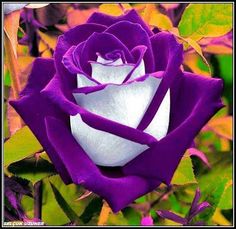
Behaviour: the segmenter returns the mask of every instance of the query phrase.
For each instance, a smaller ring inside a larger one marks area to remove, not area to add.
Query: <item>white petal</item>
[[[94,129],[89,126],[83,122],[79,114],[75,116],[70,116],[70,120],[72,133],[76,140],[95,164],[103,166],[123,166],[141,153],[148,148],[148,146],[139,144],[122,138],[115,135]]]
[[[138,66],[131,75],[129,79],[129,81],[137,78],[141,76],[145,75],[145,65],[143,59]]]
[[[91,63],[92,71],[92,78],[103,84],[110,83],[112,83],[121,84],[129,73],[130,73],[133,68],[133,66],[131,65],[115,65],[117,66],[109,65],[104,65],[96,62],[92,62],[94,63]]]
[[[97,59],[96,63],[97,62],[103,64],[107,64],[116,66],[117,65],[122,65],[123,63],[122,59],[120,58],[114,61],[115,60],[107,60],[103,58],[100,56],[98,56]]]
[[[77,86],[78,88],[82,87],[93,86],[97,85],[97,84],[89,79],[89,78],[82,74],[78,73],[77,76]]]
[[[136,128],[141,120],[159,85],[161,80],[153,77],[148,77],[145,81],[139,82],[134,82],[129,84],[125,84],[121,86],[115,85],[109,85],[102,90],[91,93],[90,94],[74,93],[75,100],[80,106],[94,113],[104,117],[131,127]]]
[[[164,137],[166,136],[168,130],[169,124],[170,105],[170,90],[168,90],[157,112],[153,119],[149,125],[144,131],[155,137],[155,138],[159,140]]]

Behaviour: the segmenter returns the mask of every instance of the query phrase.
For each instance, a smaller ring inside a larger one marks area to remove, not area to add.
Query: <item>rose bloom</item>
[[[135,10],[130,10],[124,15],[115,17],[96,12],[88,19],[87,23],[77,26],[59,37],[53,59],[37,58],[34,62],[33,67],[26,86],[22,92],[19,99],[10,103],[21,116],[43,146],[61,177],[66,184],[73,183],[82,185],[87,189],[103,197],[115,213],[125,207],[139,197],[153,190],[162,183],[169,185],[176,169],[186,149],[192,145],[194,138],[211,117],[223,106],[220,97],[223,85],[221,79],[203,77],[198,75],[182,71],[180,67],[183,60],[183,46],[178,43],[173,35],[167,32],[153,33],[139,16]]]

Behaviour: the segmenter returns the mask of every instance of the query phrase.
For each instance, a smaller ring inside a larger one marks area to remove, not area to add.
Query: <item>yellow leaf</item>
[[[48,33],[44,33],[38,30],[38,32],[41,38],[45,43],[46,44],[52,49],[54,50],[56,46],[57,40],[57,36],[53,35],[55,34]]]
[[[192,72],[197,74],[202,75],[209,77],[210,77],[210,75],[208,71],[205,71],[201,69],[197,66],[198,54],[194,53],[184,53],[184,65],[188,66],[192,71]]]
[[[223,117],[215,118],[209,121],[209,124],[208,122],[207,127],[221,137],[225,138],[229,140],[232,140],[232,128],[233,130],[232,121],[232,116],[225,116],[227,117]]]
[[[212,218],[212,221],[221,226],[230,226],[231,224],[222,214],[220,209],[218,208],[217,207]]]
[[[104,3],[99,6],[99,10],[100,12],[114,16],[119,16],[125,13],[123,12],[126,10],[132,9],[132,7],[128,4],[108,4]]]
[[[162,30],[170,30],[173,26],[172,22],[171,21],[168,16],[165,15],[158,12],[159,11],[155,11],[151,13],[149,24],[151,26],[155,26]]]
[[[98,222],[98,224],[96,225],[101,226],[106,225],[107,223],[108,218],[110,213],[112,212],[108,204],[106,204],[108,203],[104,201],[100,214]]]
[[[209,75],[211,75],[211,70],[210,66],[208,62],[204,56],[202,52],[201,46],[194,40],[190,38],[185,38],[179,35],[179,32],[177,28],[175,29],[177,30],[171,30],[172,33],[177,37],[188,45],[187,47],[188,49],[188,46],[191,46],[202,59],[203,61],[206,65],[208,67]]]
[[[229,151],[230,149],[230,144],[229,140],[224,138],[220,138],[221,150],[221,151],[226,152],[224,151]]]

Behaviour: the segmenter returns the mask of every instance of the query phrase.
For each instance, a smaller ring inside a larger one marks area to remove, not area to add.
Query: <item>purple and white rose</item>
[[[34,63],[28,82],[17,101],[11,101],[12,105],[31,129],[42,145],[66,184],[73,183],[82,185],[89,190],[96,193],[107,200],[113,211],[116,212],[125,207],[137,198],[153,190],[162,183],[169,185],[176,169],[186,149],[190,147],[195,137],[208,120],[223,106],[220,96],[222,89],[222,80],[214,78],[207,78],[180,70],[183,58],[183,46],[178,43],[173,35],[167,32],[153,33],[137,14],[135,10],[131,10],[122,16],[116,17],[94,12],[85,24],[77,26],[59,37],[53,59],[37,58]]]

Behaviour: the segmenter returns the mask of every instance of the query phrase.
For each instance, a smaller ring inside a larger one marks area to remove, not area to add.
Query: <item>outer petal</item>
[[[117,212],[128,205],[137,198],[152,190],[159,185],[160,185],[160,181],[151,179],[147,180],[140,177],[134,176],[124,176],[120,173],[117,175],[110,176],[106,174],[104,170],[99,170],[89,158],[80,146],[75,140],[71,134],[67,126],[62,122],[56,119],[50,117],[46,119],[47,134],[49,139],[52,143],[55,151],[62,159],[68,171],[71,176],[73,183],[78,184],[82,184],[86,188],[96,193],[107,200],[113,211]]]
[[[91,23],[86,23],[88,24],[79,25],[63,34],[63,35],[59,36],[56,48],[54,54],[55,63],[56,71],[60,78],[63,83],[63,88],[64,92],[68,98],[73,99],[73,97],[71,94],[71,90],[76,87],[76,75],[71,74],[65,67],[62,63],[62,59],[65,54],[72,45],[76,46],[80,43],[84,41],[95,32],[103,32],[106,28],[105,26]]]
[[[115,24],[114,24],[104,31],[107,33],[113,34],[115,36],[124,44],[128,47],[129,50],[131,50],[137,46],[142,45],[146,46],[147,50],[144,56],[144,61],[145,65],[146,73],[150,73],[154,72],[154,59],[151,46],[150,39],[148,35],[141,25],[136,23],[132,23],[127,21],[122,21]]]
[[[131,10],[129,11],[123,15],[117,17],[97,12],[91,15],[87,22],[90,23],[95,23],[107,26],[110,26],[120,21],[127,21],[140,24],[145,31],[146,31],[149,36],[153,35],[153,33],[148,27],[142,19],[137,13],[135,10]]]
[[[149,106],[140,123],[139,124],[138,129],[143,130],[149,125],[155,116],[156,113],[169,88],[171,88],[176,76],[180,71],[179,69],[182,62],[183,48],[179,43],[177,43],[173,35],[169,33],[163,32],[152,37],[151,40],[153,43],[153,40],[158,44],[163,46],[159,46],[160,50],[154,50],[154,53],[161,50],[167,50],[165,55],[161,57],[166,60],[166,64],[163,68],[164,72],[163,79],[154,96],[152,101]],[[162,69],[158,69],[159,71]]]
[[[184,76],[179,75],[174,82],[174,86],[170,89],[171,93],[171,101],[172,103],[170,117],[170,126],[168,135],[157,143],[150,149],[141,154],[123,168],[124,174],[137,175],[149,177],[154,177],[158,178],[167,184],[169,184],[175,170],[185,151],[191,144],[194,138],[200,130],[208,121],[223,105],[220,98],[223,84],[221,79],[210,79],[189,73],[184,73]]]
[[[38,139],[48,154],[50,158],[54,164],[57,170],[61,175],[65,183],[69,183],[71,180],[63,163],[54,150],[49,140],[48,140],[44,123],[44,117],[50,115],[59,118],[63,120],[68,121],[68,117],[59,110],[54,104],[48,103],[48,101],[40,95],[40,91],[50,80],[53,76],[55,72],[54,64],[52,59],[47,59],[37,58],[34,62],[31,74],[30,74],[27,85],[21,93],[21,97],[16,101],[10,101],[10,103],[14,108],[20,115],[24,121],[30,128]]]

